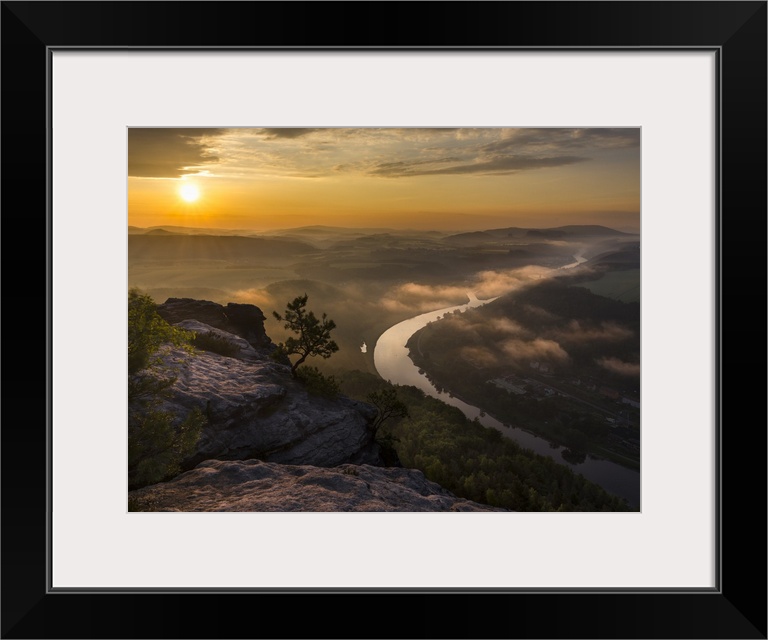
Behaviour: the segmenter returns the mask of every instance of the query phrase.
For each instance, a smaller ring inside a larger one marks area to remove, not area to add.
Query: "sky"
[[[515,226],[544,228],[570,224],[598,224],[626,231],[640,231],[640,128],[297,128],[129,128],[128,133],[128,224],[139,228],[167,225],[261,231],[314,225],[454,231],[475,230]]]

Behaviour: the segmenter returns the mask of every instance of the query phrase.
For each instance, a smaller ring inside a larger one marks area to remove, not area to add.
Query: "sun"
[[[200,192],[197,186],[193,184],[185,184],[180,187],[179,192],[181,198],[187,202],[193,202],[199,199],[200,195]]]

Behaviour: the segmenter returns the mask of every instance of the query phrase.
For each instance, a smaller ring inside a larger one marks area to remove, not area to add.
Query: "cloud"
[[[640,363],[628,363],[614,357],[606,357],[595,361],[601,366],[609,371],[622,375],[629,376],[639,377],[640,373]]]
[[[545,268],[532,266],[504,271],[483,271],[476,274],[472,280],[460,285],[429,285],[411,282],[395,286],[383,295],[381,304],[389,311],[401,312],[406,311],[430,311],[444,307],[454,306],[468,301],[467,293],[471,292],[481,299],[494,298],[517,289],[535,280],[540,275],[549,271]]]
[[[573,156],[537,157],[517,156],[501,156],[492,159],[460,164],[452,164],[445,166],[433,166],[437,164],[445,164],[448,160],[444,159],[425,160],[408,162],[380,163],[368,171],[370,176],[393,177],[404,177],[440,175],[490,174],[494,175],[511,174],[527,170],[564,166],[588,160],[588,158]],[[456,161],[456,157],[449,160]]]
[[[401,172],[412,170],[412,167],[417,167],[420,165],[427,165],[444,164],[461,160],[455,156],[449,156],[441,158],[438,157],[424,160],[385,162],[380,162],[373,169],[369,169],[369,174],[377,174],[385,175],[389,173],[397,174]]]
[[[549,273],[549,269],[537,266],[528,266],[526,267],[500,271],[490,270],[478,272],[465,290],[471,290],[479,299],[486,299],[500,296],[530,284],[539,278]]]
[[[458,128],[436,127],[408,127],[404,128],[392,129],[395,131],[403,133],[407,135],[415,135],[438,136],[448,133],[463,131],[465,129]]]
[[[454,151],[461,151],[459,157],[455,154],[447,157],[438,156],[393,162],[375,162],[368,167],[367,175],[385,177],[407,177],[437,175],[466,175],[470,174],[503,175],[532,170],[564,166],[590,160],[589,156],[557,153],[574,149],[591,154],[604,149],[638,147],[640,140],[640,128],[593,128],[585,129],[563,128],[529,128],[525,129],[473,129],[464,131],[463,135],[455,134],[450,138],[455,141],[463,140],[463,144],[453,145],[421,150],[420,156],[430,152],[444,154],[449,147]]]
[[[592,151],[608,149],[638,147],[640,143],[640,128],[525,128],[504,130],[500,139],[481,146],[481,150],[486,153],[505,152],[521,152],[527,149],[531,150],[556,149],[564,150],[569,149],[576,149]]]
[[[392,162],[377,162],[369,165],[367,175],[393,178],[436,175],[466,175],[473,174],[496,175],[507,175],[525,171],[565,166],[590,160],[593,153],[607,149],[637,147],[640,141],[640,130],[636,128],[593,128],[587,129],[532,128],[528,129],[473,129],[452,135],[452,141],[464,141],[459,144],[446,144],[442,147],[421,150],[420,155],[440,153],[444,154],[448,148],[462,153],[444,157],[439,156]],[[562,151],[578,150],[583,154],[562,153]]]
[[[557,341],[540,338],[529,341],[518,339],[513,339],[507,340],[500,344],[501,351],[510,359],[516,362],[522,361],[539,360],[539,359],[560,362],[565,362],[569,360],[569,355],[561,346]]]
[[[585,129],[576,129],[571,139],[574,146],[590,146],[594,148],[617,148],[638,147],[640,143],[641,132],[640,128],[587,128]]]
[[[419,127],[405,128],[383,128],[379,127],[365,128],[325,128],[275,127],[273,128],[259,128],[251,130],[256,134],[263,135],[270,139],[292,139],[305,136],[312,133],[324,134],[324,137],[343,138],[373,138],[380,140],[384,137],[389,137],[399,140],[403,139],[424,140],[445,136],[461,130],[456,128],[442,128],[438,127],[432,128]]]
[[[566,327],[551,334],[551,336],[563,342],[580,342],[593,341],[616,342],[632,338],[635,335],[633,331],[627,328],[611,322],[604,322],[597,325],[589,325],[577,320],[571,320]]]
[[[212,161],[213,154],[223,157],[220,169],[245,175],[249,173],[268,174],[299,178],[350,175],[390,179],[435,176],[507,176],[526,171],[546,170],[590,161],[606,150],[639,146],[639,128],[612,129],[540,128],[520,129],[498,128],[340,128],[272,127],[268,128],[228,129],[213,152],[190,156],[189,141],[174,139],[176,154],[171,149],[145,156],[137,175],[179,175],[184,169]],[[178,132],[207,131],[187,129]]]
[[[468,346],[461,349],[459,353],[461,357],[476,367],[491,367],[496,366],[499,362],[495,354],[488,349],[481,347],[474,347]]]
[[[540,319],[541,320],[550,322],[559,320],[561,318],[559,316],[548,311],[540,307],[534,305],[526,304],[522,306],[523,310],[529,314]]]
[[[267,139],[293,139],[305,136],[314,132],[320,131],[324,131],[324,129],[311,128],[285,127],[280,128],[261,128],[256,131],[263,133]]]
[[[488,318],[471,310],[460,314],[446,314],[438,325],[452,335],[460,335],[462,343],[482,344],[492,344],[496,345],[509,338],[528,339],[533,337],[532,333],[515,322],[506,318]]]
[[[468,301],[467,292],[468,288],[463,286],[431,286],[410,282],[395,287],[385,294],[382,300],[382,306],[389,311],[396,312],[409,312],[430,311],[444,307],[457,305]]]
[[[495,318],[492,318],[486,323],[489,329],[495,333],[505,335],[520,335],[529,333],[526,329],[516,322],[510,319],[503,317],[499,317]]]
[[[128,128],[128,175],[133,177],[178,178],[186,174],[197,173],[203,166],[216,163],[219,159],[209,146],[212,139],[222,134],[225,130],[206,128]]]

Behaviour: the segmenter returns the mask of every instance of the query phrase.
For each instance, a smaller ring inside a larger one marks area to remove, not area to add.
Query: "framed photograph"
[[[525,512],[640,512],[640,406],[640,181],[641,129],[637,127],[345,127],[195,128],[133,127],[128,130],[128,482],[132,511],[380,512],[502,511]]]
[[[765,292],[766,142],[766,2],[624,3],[410,3],[434,14],[432,24],[399,20],[400,3],[4,3],[2,25],[6,218],[20,223],[7,237],[46,238],[45,272],[46,378],[28,363],[6,406],[22,398],[32,421],[10,411],[4,431],[3,637],[361,637],[339,622],[270,620],[266,608],[287,597],[291,606],[350,605],[372,618],[381,637],[531,637],[766,638],[764,414],[751,411],[765,389],[749,374],[756,350],[743,338],[765,335],[764,304],[723,323],[724,265],[738,265]],[[142,308],[162,319],[160,337],[178,342],[176,352],[146,348],[150,330],[131,331]],[[458,407],[456,441],[434,427],[438,400]],[[14,306],[30,298],[29,278],[6,278],[6,296]],[[350,424],[354,406],[367,439],[314,424]],[[541,452],[514,441],[520,424],[545,444]],[[342,29],[327,13],[341,10],[365,31]],[[243,606],[261,610],[258,631],[240,621]],[[151,375],[190,353],[195,361],[160,377]],[[238,431],[252,409],[259,437]],[[260,379],[258,394],[237,385],[250,376]],[[385,350],[390,330],[418,319],[390,338],[398,353]],[[733,383],[724,386],[723,364],[729,362]],[[19,202],[35,216],[12,216]],[[493,438],[486,450],[468,435]],[[409,392],[413,374],[426,393]],[[32,380],[42,400],[28,400]]]

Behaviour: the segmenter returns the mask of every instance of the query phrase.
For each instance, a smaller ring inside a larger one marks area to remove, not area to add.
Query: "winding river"
[[[566,461],[562,456],[563,448],[520,428],[506,426],[498,420],[486,414],[479,408],[468,404],[448,393],[438,391],[425,375],[421,374],[410,358],[406,343],[415,332],[446,314],[484,305],[496,299],[480,300],[473,293],[468,292],[469,303],[440,309],[419,315],[396,324],[381,335],[374,348],[374,365],[380,376],[394,384],[415,386],[427,394],[461,410],[469,420],[476,418],[485,426],[496,429],[522,446],[572,468],[576,472],[613,494],[625,498],[633,508],[638,508],[640,503],[640,476],[638,472],[609,461],[588,457],[583,463],[575,464]],[[560,268],[571,268],[586,260],[579,254],[576,262]]]

